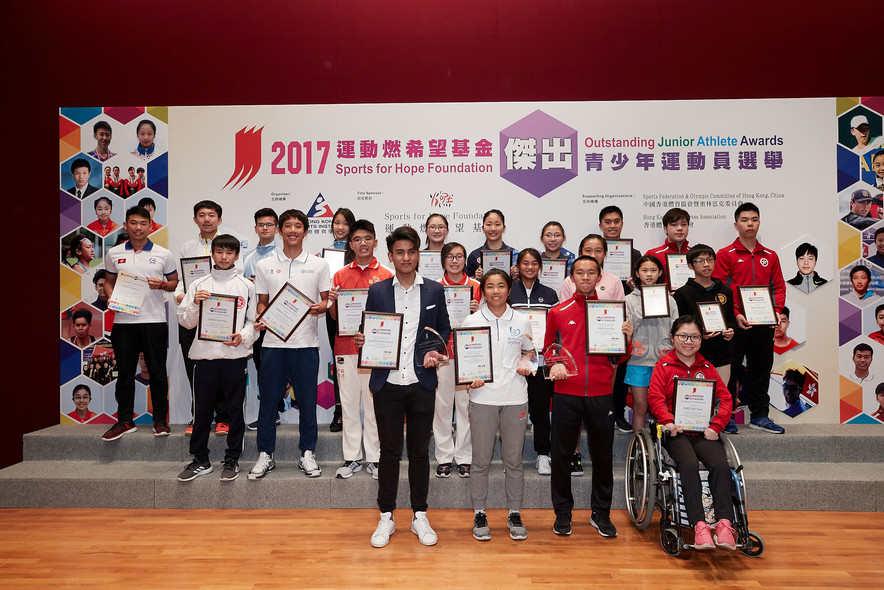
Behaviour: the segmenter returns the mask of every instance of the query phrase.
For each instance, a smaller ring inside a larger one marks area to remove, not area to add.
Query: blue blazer
[[[425,327],[433,328],[447,342],[451,333],[451,329],[442,285],[425,278],[420,288],[420,314],[417,334],[421,333]],[[393,277],[370,286],[366,305],[366,311],[396,313]],[[428,369],[423,367],[423,355],[419,359],[416,351],[413,361],[415,372],[420,384],[427,389],[435,390],[438,384],[436,368]],[[369,389],[373,393],[380,391],[389,376],[389,369],[373,369],[370,376]]]

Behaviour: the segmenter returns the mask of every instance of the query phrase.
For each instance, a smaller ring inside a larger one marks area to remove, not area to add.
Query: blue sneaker
[[[735,420],[731,418],[725,427],[724,431],[729,434],[739,434],[739,430]]]
[[[786,430],[774,423],[770,418],[765,416],[765,417],[754,418],[750,422],[750,427],[773,434],[783,434]]]

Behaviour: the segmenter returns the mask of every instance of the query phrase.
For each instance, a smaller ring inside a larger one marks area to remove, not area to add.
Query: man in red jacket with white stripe
[[[736,209],[734,226],[739,234],[737,239],[730,245],[718,251],[716,266],[713,275],[734,290],[734,309],[738,328],[735,332],[732,376],[737,375],[737,371],[745,355],[748,378],[743,385],[744,396],[751,414],[750,427],[774,434],[782,434],[785,430],[769,419],[769,402],[768,385],[774,357],[774,325],[749,325],[743,312],[737,291],[740,286],[766,286],[771,289],[776,313],[781,313],[785,303],[786,289],[777,253],[762,246],[756,239],[760,224],[760,212],[752,202],[745,202]],[[725,431],[734,434],[739,433],[735,422],[732,418]]]
[[[570,274],[577,288],[572,298],[551,309],[548,316],[543,350],[559,338],[563,347],[570,352],[576,362],[577,375],[568,377],[564,364],[556,363],[550,369],[550,377],[555,383],[552,405],[551,434],[551,484],[552,500],[556,516],[554,531],[557,535],[571,535],[571,513],[574,503],[571,487],[570,460],[579,439],[581,425],[585,420],[592,464],[591,524],[605,537],[616,537],[617,531],[609,517],[613,487],[613,466],[612,461],[614,426],[612,384],[615,371],[609,356],[586,355],[586,321],[585,300],[599,300],[595,290],[601,274],[601,267],[597,260],[588,256],[582,256],[573,261]],[[625,361],[631,352],[632,325],[625,321],[622,328],[627,340],[627,355],[617,358],[617,362]]]

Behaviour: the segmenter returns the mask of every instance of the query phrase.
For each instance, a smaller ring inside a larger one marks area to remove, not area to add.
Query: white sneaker
[[[546,476],[551,476],[551,458],[547,455],[538,455],[537,459],[535,463],[536,468],[539,475]]]
[[[315,459],[314,451],[306,450],[299,460],[298,466],[310,478],[321,476],[322,472]]]
[[[341,467],[336,470],[335,477],[339,479],[349,479],[353,474],[362,470],[363,466],[360,460],[355,460],[353,461],[344,461]]]
[[[381,548],[386,546],[389,542],[391,536],[395,531],[395,522],[391,512],[383,512],[380,516],[380,520],[376,529],[371,538],[371,545],[376,548]]]
[[[418,538],[421,544],[428,546],[432,546],[436,544],[438,540],[437,535],[430,525],[428,521],[426,512],[415,512],[411,524],[411,530]]]
[[[367,462],[365,469],[367,473],[371,475],[373,479],[377,480],[379,476],[379,467],[377,463],[371,462]]]
[[[255,480],[261,478],[276,467],[272,454],[267,453],[263,451],[259,453],[259,459],[249,472],[248,477],[249,480]]]

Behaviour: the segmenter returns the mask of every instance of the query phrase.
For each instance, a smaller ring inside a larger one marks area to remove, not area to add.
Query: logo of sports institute
[[[312,206],[307,215],[309,219],[328,218],[333,218],[333,213],[330,206],[321,193],[320,193],[314,201]]]
[[[263,126],[257,130],[254,126],[250,129],[245,127],[235,134],[235,160],[233,173],[222,189],[226,188],[230,185],[231,190],[235,188],[240,189],[253,179],[260,169],[261,165],[261,135]]]
[[[571,180],[577,176],[577,164],[578,138],[576,130],[541,111],[536,110],[500,132],[500,163],[501,177],[539,198]]]

